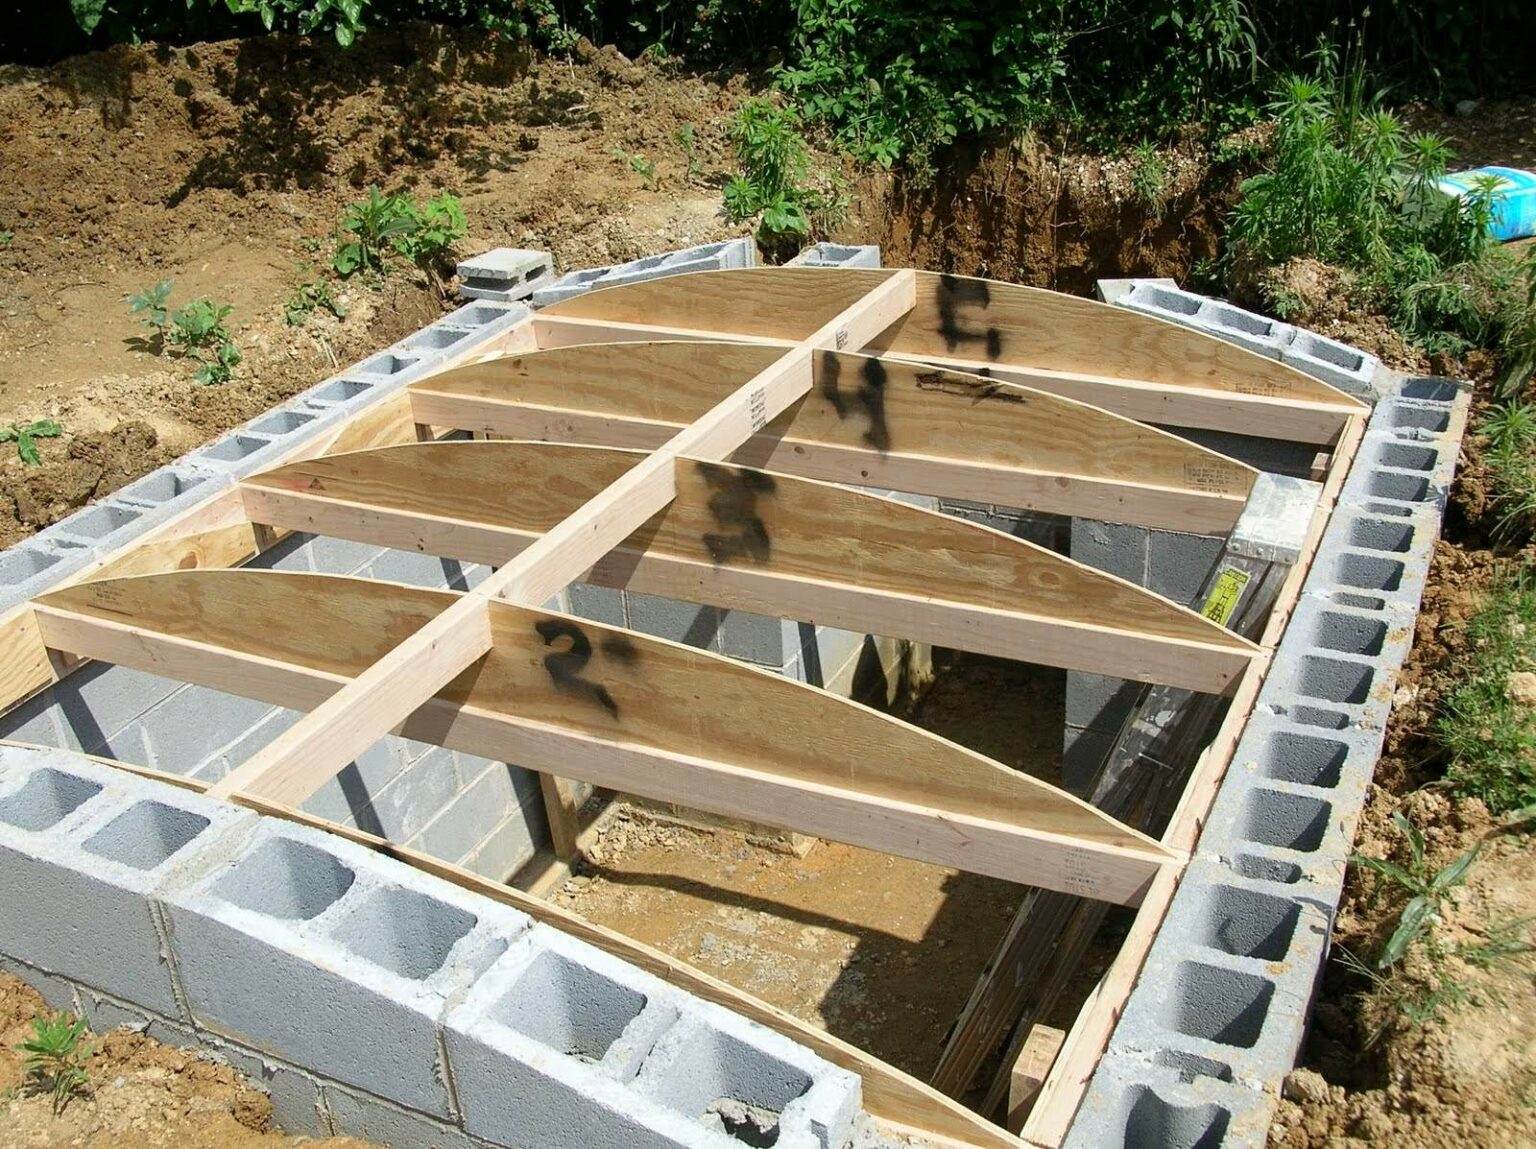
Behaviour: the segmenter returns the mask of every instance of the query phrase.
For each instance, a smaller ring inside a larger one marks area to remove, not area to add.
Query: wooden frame
[[[1171,529],[1219,532],[1231,527],[1254,476],[1250,469],[1137,420],[1329,444],[1333,494],[1362,428],[1363,405],[1288,368],[1158,320],[1033,289],[902,270],[754,269],[610,289],[549,309],[255,476],[99,561],[51,593],[0,616],[0,696],[8,707],[96,656],[308,709],[309,715],[210,791],[271,813],[315,822],[290,808],[375,739],[392,730],[542,767],[554,838],[575,842],[557,772],[1076,894],[1141,906],[1131,939],[1064,1042],[1024,1128],[1031,1143],[1057,1143],[1170,896],[1268,662],[1258,648],[1147,592],[991,531],[829,483],[886,487]],[[843,700],[687,648],[561,616],[539,605],[576,577],[1199,689],[1236,692],[1226,725],[1201,764],[1170,831],[1157,843],[1046,785]],[[1017,1145],[1007,1133],[891,1068],[679,963],[539,902],[387,843],[369,842],[426,869],[502,898],[784,1032],[863,1075],[868,1107],[883,1121],[968,1145]],[[331,577],[230,571],[293,530],[310,530],[501,564],[490,578],[462,596]],[[761,746],[734,736],[730,718],[758,704],[802,714],[800,726],[853,732],[837,744]],[[707,739],[692,742],[632,662],[637,656],[684,693],[717,689],[726,700]],[[543,460],[579,477],[541,509],[496,495],[494,472]],[[752,527],[712,549],[704,536],[745,503],[776,543],[766,558]],[[429,443],[457,430],[553,441],[537,443]],[[298,603],[333,626],[282,629],[283,611]],[[582,640],[609,677],[569,673]],[[869,770],[874,746],[906,770]],[[619,733],[613,710],[646,720]],[[368,628],[342,624],[381,611]]]

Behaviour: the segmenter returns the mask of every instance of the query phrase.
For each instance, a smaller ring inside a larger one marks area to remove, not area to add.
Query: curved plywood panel
[[[648,796],[1075,894],[1133,904],[1170,854],[1157,843],[1060,790],[892,718],[823,691],[700,650],[545,611],[495,601],[489,604],[492,648],[404,723],[402,734]],[[188,571],[95,582],[64,588],[36,600],[39,622],[49,648],[139,667],[289,706],[312,707],[389,652],[461,596],[369,580],[264,571]]]
[[[812,390],[733,455],[734,460],[784,473],[1201,533],[1231,529],[1256,472],[1235,460],[1122,416],[1036,389],[914,363],[827,351],[814,356]],[[780,351],[767,345],[694,341],[667,341],[576,345],[453,368],[426,378],[409,388],[417,422],[509,436],[643,448],[655,447],[772,362]]]
[[[1218,691],[1245,668],[1255,648],[1221,626],[1139,587],[990,528],[837,486],[733,465],[679,460],[673,500],[595,567],[593,581],[1032,661]],[[298,461],[254,476],[243,485],[252,518],[274,525],[499,565],[645,458],[637,452],[549,443],[462,441],[398,446]]]
[[[1141,419],[1280,437],[1341,427],[1345,417],[1365,411],[1360,402],[1300,371],[1202,333],[1118,307],[1025,286],[929,272],[917,272],[917,306],[864,350],[931,361],[1075,396]],[[800,268],[758,268],[696,274],[594,291],[543,310],[539,321],[606,321],[763,338],[796,339],[809,322],[800,308],[820,314],[820,297],[841,298],[875,286],[889,271]]]

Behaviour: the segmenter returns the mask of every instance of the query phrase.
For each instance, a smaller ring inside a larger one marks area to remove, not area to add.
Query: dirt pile
[[[27,1083],[23,1056],[15,1047],[32,1036],[32,1019],[52,1014],[36,991],[10,974],[0,973],[0,1144],[40,1149],[68,1146],[110,1149],[276,1149],[301,1142],[322,1149],[370,1149],[367,1143],[351,1138],[289,1138],[273,1128],[269,1096],[249,1084],[232,1068],[193,1051],[172,1048],[126,1029],[85,1037],[84,1044],[92,1051],[85,1064],[89,1084],[56,1115],[49,1095]]]

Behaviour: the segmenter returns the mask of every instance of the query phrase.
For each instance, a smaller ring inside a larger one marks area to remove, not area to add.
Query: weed
[[[141,322],[151,331],[151,341],[157,350],[163,345],[165,333],[169,320],[167,305],[173,282],[167,278],[140,292],[130,295],[128,301],[131,314],[141,316]]]
[[[848,195],[835,178],[824,173],[813,174],[809,150],[800,132],[801,120],[793,108],[781,107],[764,98],[745,103],[728,129],[742,171],[727,182],[722,192],[727,215],[734,222],[758,218],[757,238],[765,248],[788,246],[808,238],[816,221],[828,226],[847,211]]]
[[[687,179],[690,183],[697,181],[701,175],[701,167],[697,153],[697,140],[694,127],[690,124],[683,124],[674,132],[673,140],[684,153]]]
[[[24,425],[15,422],[7,426],[0,426],[0,443],[15,441],[18,456],[25,465],[31,466],[38,465],[41,460],[36,441],[40,438],[54,438],[62,434],[62,426],[53,420],[43,419]]]
[[[376,185],[370,185],[364,199],[346,206],[341,222],[341,231],[350,237],[339,242],[333,258],[333,268],[344,278],[358,272],[383,272],[386,252],[415,227],[415,217],[409,197],[402,195],[384,195]]]
[[[403,193],[384,195],[376,185],[370,185],[365,198],[348,206],[343,213],[338,244],[333,257],[333,269],[344,278],[360,272],[383,273],[388,252],[393,251],[426,268],[443,263],[467,230],[467,221],[459,200],[447,191],[418,207],[411,197]]]
[[[345,318],[348,309],[335,297],[329,284],[323,280],[316,279],[303,282],[296,287],[284,306],[285,321],[291,326],[303,326],[316,309],[323,309],[339,320]]]
[[[627,165],[629,169],[641,176],[647,189],[655,190],[657,186],[657,173],[655,164],[642,154],[626,152],[623,148],[616,146],[611,150],[614,157]]]
[[[1351,862],[1373,872],[1411,897],[1400,914],[1397,926],[1379,955],[1376,963],[1378,970],[1385,970],[1400,961],[1409,947],[1438,917],[1441,905],[1451,890],[1465,882],[1468,872],[1478,856],[1479,847],[1475,846],[1439,870],[1430,872],[1425,857],[1425,843],[1421,832],[1402,813],[1393,813],[1393,823],[1405,837],[1409,847],[1409,863],[1404,867],[1390,861],[1354,854]]]
[[[167,349],[180,358],[193,358],[200,365],[195,377],[200,384],[220,384],[228,381],[242,356],[225,324],[233,305],[217,303],[204,297],[183,305],[173,314],[168,310],[173,281],[164,279],[146,290],[129,296],[130,313],[141,315],[143,324],[151,331],[150,349],[157,354]]]
[[[37,1017],[32,1020],[33,1036],[16,1047],[25,1054],[24,1067],[28,1080],[51,1095],[53,1112],[59,1114],[70,1101],[86,1089],[89,1081],[85,1063],[91,1052],[89,1046],[81,1043],[87,1027],[84,1020],[66,1012],[61,1012],[50,1017]]]
[[[1168,171],[1154,143],[1147,141],[1138,145],[1132,152],[1132,167],[1131,180],[1132,192],[1136,202],[1153,215],[1160,215],[1165,204],[1168,191]]]
[[[1446,778],[1460,794],[1479,797],[1497,814],[1536,804],[1536,709],[1513,695],[1515,676],[1536,670],[1536,567],[1524,565],[1503,576],[1467,624],[1467,638],[1471,653],[1466,673],[1446,695],[1435,725],[1435,735],[1451,756]],[[1522,429],[1505,433],[1529,435],[1529,409],[1505,421]]]
[[[14,240],[14,233],[9,230],[0,230],[0,249],[5,249],[10,247]]]

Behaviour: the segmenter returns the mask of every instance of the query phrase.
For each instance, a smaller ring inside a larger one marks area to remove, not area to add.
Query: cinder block
[[[1147,537],[1147,588],[1182,605],[1191,605],[1199,595],[1202,584],[1219,557],[1222,549],[1222,539],[1162,531],[1150,531]]]
[[[334,1083],[324,1085],[324,1100],[332,1128],[336,1135],[356,1137],[369,1143],[394,1149],[484,1149],[481,1145],[453,1126],[429,1118],[423,1114],[405,1109],[368,1093],[347,1089]]]
[[[663,1034],[643,1064],[634,1084],[638,1093],[737,1139],[750,1139],[758,1130],[778,1128],[774,1145],[787,1149],[835,1149],[849,1140],[854,1117],[861,1107],[861,1083],[856,1075],[833,1066],[779,1034],[718,1006],[689,1007],[681,1021]]]
[[[1202,304],[1197,317],[1201,330],[1271,359],[1280,359],[1297,330],[1286,323],[1250,312],[1219,300],[1207,299]]]
[[[1142,528],[1078,518],[1073,518],[1070,534],[1070,552],[1075,560],[1141,585],[1145,585],[1149,530]]]
[[[395,779],[371,797],[365,812],[354,814],[358,825],[393,841],[403,842],[413,837],[452,799],[459,788],[453,753],[446,749],[438,748],[403,769]],[[401,748],[397,746],[391,749],[398,758]]]
[[[570,612],[581,617],[614,626],[625,627],[624,591],[582,583],[572,583],[568,589],[569,595]]]
[[[464,788],[448,801],[438,801],[426,810],[424,822],[413,844],[434,856],[456,862],[471,854],[497,825],[522,808],[511,781],[511,772],[519,768],[493,762],[480,776],[465,783]]]
[[[882,266],[880,248],[876,245],[846,245],[823,241],[802,250],[787,262],[785,266],[807,266],[878,269]]]
[[[305,802],[303,809],[318,816],[349,824],[383,836],[384,830],[373,808],[373,802],[407,767],[403,744],[395,737],[387,737],[375,743],[344,768]]]
[[[264,701],[232,695],[197,685],[188,685],[178,690],[140,716],[138,722],[156,764],[162,769],[177,773],[184,773],[237,741],[273,713],[274,708]]]
[[[77,987],[68,980],[54,976],[25,963],[13,959],[0,952],[0,970],[25,982],[40,994],[51,1010],[82,1014],[82,1006]]]
[[[1149,283],[1177,290],[1178,285],[1174,279],[1166,278],[1136,279],[1100,279],[1096,281],[1095,293],[1100,301],[1111,304],[1117,304],[1139,283]]]
[[[512,811],[504,821],[490,832],[474,851],[458,863],[472,872],[495,881],[505,881],[533,857],[537,849],[548,845],[548,836],[542,812],[518,807]]]
[[[778,670],[792,657],[799,642],[798,623],[742,610],[726,610],[721,612],[720,647],[724,654]]]
[[[183,687],[180,682],[128,668],[93,663],[82,667],[24,706],[20,711],[30,713],[40,708],[52,708],[62,729],[64,747],[92,751],[100,748],[136,720]]]
[[[1376,397],[1373,382],[1379,363],[1377,358],[1358,349],[1298,327],[1282,352],[1281,358],[1283,362],[1358,397],[1374,401]]]
[[[417,552],[390,549],[385,551],[365,568],[364,577],[434,589],[450,589],[460,591],[468,589],[465,579],[465,565],[457,560]]]
[[[627,612],[630,627],[641,632],[702,648],[719,651],[720,646],[721,613],[718,609],[626,590]]]
[[[459,294],[464,298],[510,302],[527,298],[534,288],[552,275],[552,262],[549,252],[504,247],[493,249],[458,264]]]
[[[331,1137],[334,1132],[322,1083],[309,1073],[278,1060],[224,1041],[209,1039],[212,1048],[211,1057],[228,1064],[244,1076],[247,1081],[267,1094],[272,1103],[275,1123],[286,1134],[292,1136]]]
[[[580,1145],[601,1148],[690,1145],[694,1127],[676,1114],[639,1098],[626,1085],[659,1035],[679,1015],[679,995],[658,980],[547,927],[535,926],[483,976],[445,1022],[445,1042],[468,1132],[497,1144]]]
[[[265,819],[237,857],[186,887],[168,892],[162,902],[188,1007],[199,1026],[325,1077],[380,1094],[404,1106],[448,1119],[451,1111],[438,1051],[437,1026],[449,1000],[463,992],[528,923],[527,918],[336,838]]]
[[[548,306],[596,288],[621,285],[696,271],[729,269],[754,266],[756,259],[756,249],[751,237],[741,237],[728,241],[697,246],[610,266],[572,271],[533,292],[531,301],[535,307]]]
[[[0,887],[11,892],[0,900],[0,944],[10,956],[45,971],[106,992],[167,1017],[182,1016],[150,898],[157,889],[200,872],[238,846],[254,824],[255,816],[229,805],[143,781],[60,750],[32,750],[8,747],[0,750],[10,766],[0,792]]]

